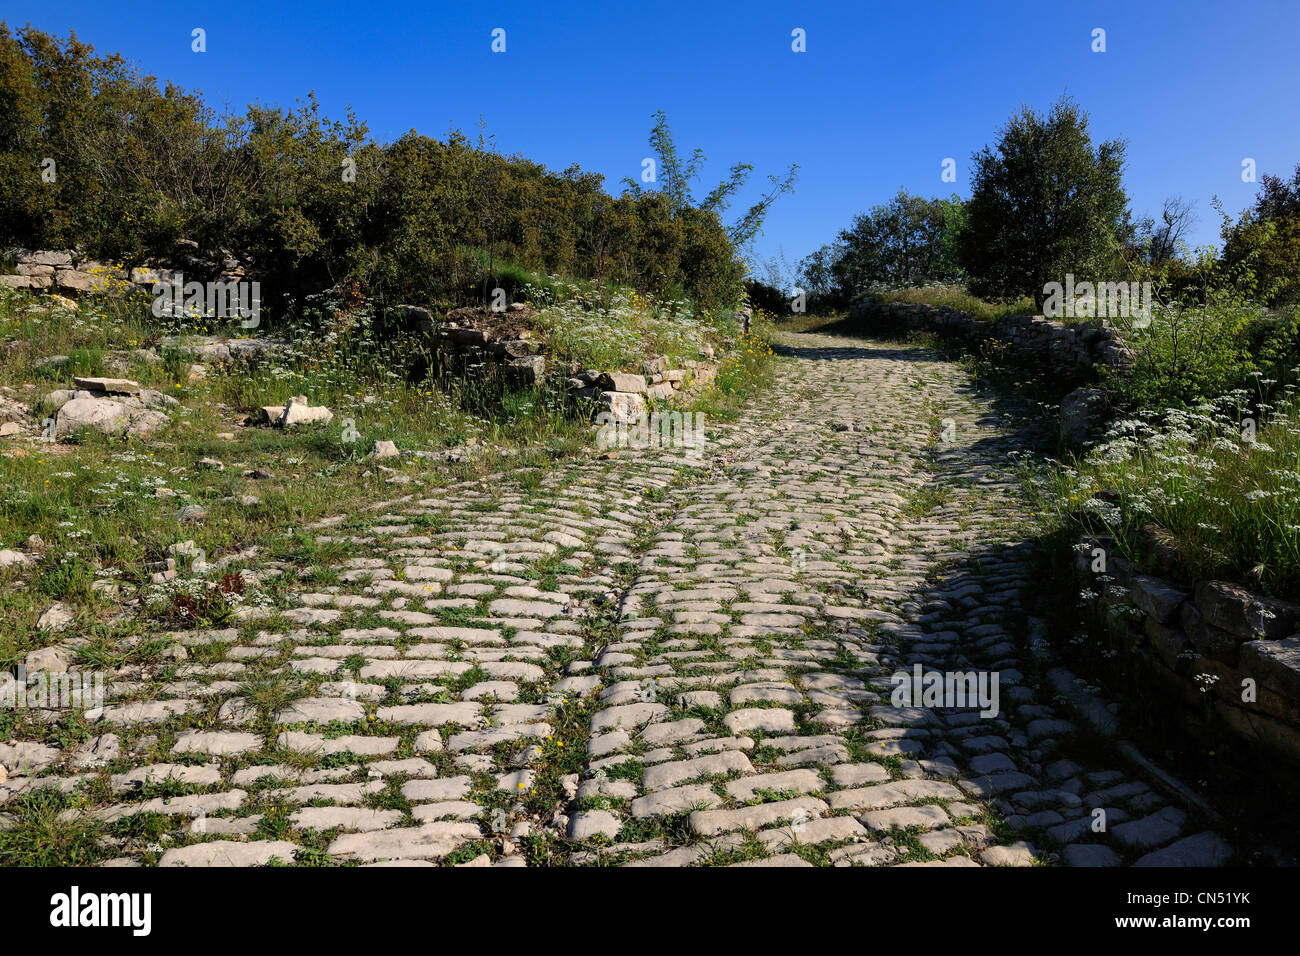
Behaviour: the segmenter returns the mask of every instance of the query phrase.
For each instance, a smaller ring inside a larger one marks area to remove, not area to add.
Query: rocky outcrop
[[[240,338],[189,335],[185,336],[164,336],[160,341],[160,348],[174,351],[210,364],[225,364],[241,362],[252,363],[279,355],[291,347],[291,343],[284,339],[256,337]]]
[[[504,335],[492,328],[478,328],[451,319],[444,321],[435,318],[430,309],[411,305],[400,305],[393,313],[399,323],[409,331],[422,332],[432,337],[435,350],[470,364],[481,363],[499,369],[510,383],[517,386],[541,386],[556,364],[542,353],[542,347],[515,326],[514,337]],[[641,374],[630,372],[569,369],[563,387],[570,401],[589,403],[595,410],[607,412],[619,423],[635,424],[647,413],[646,399],[668,399],[686,389],[694,382],[711,380],[715,369],[694,360],[683,361],[683,368],[671,369],[665,357],[657,356],[643,361]],[[526,306],[515,302],[503,316],[526,311]],[[511,329],[510,322],[501,322],[502,328]],[[708,346],[706,357],[712,358],[712,348]],[[460,310],[456,315],[473,310]]]
[[[461,363],[472,365],[481,364],[498,369],[513,386],[540,386],[545,380],[549,365],[538,345],[523,334],[502,334],[493,329],[481,329],[454,319],[443,320],[436,318],[430,309],[412,305],[398,305],[391,312],[401,329],[431,338],[435,352]],[[524,311],[526,307],[516,302],[506,313]],[[475,311],[459,310],[456,314]]]
[[[639,422],[647,410],[646,399],[670,399],[689,389],[692,384],[710,381],[715,373],[714,367],[691,360],[684,361],[685,369],[669,369],[666,357],[658,356],[646,360],[642,365],[643,374],[586,370],[567,379],[565,385],[569,398],[574,401],[594,403],[596,410],[610,414],[616,424],[633,424]]]
[[[1108,395],[1104,390],[1093,388],[1079,388],[1067,394],[1061,403],[1059,414],[1062,440],[1068,445],[1075,446],[1083,445],[1097,436],[1107,418],[1109,407]]]
[[[93,429],[109,435],[124,435],[144,439],[150,437],[170,424],[171,418],[162,410],[179,406],[179,402],[159,391],[143,388],[131,380],[103,378],[74,378],[75,389],[55,391],[46,396],[46,403],[55,407],[54,437],[65,437],[84,429]]]

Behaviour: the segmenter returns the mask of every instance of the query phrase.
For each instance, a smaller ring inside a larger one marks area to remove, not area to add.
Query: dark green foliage
[[[782,290],[768,283],[753,279],[745,280],[746,295],[751,306],[775,316],[784,316],[791,311],[790,297]]]
[[[1045,117],[1025,106],[1002,128],[996,145],[975,154],[972,195],[965,208],[969,220],[959,242],[959,259],[969,278],[969,291],[985,299],[1000,299],[1029,294],[1041,307],[1047,282],[1063,282],[1066,274],[1106,276],[1116,275],[1120,248],[1133,234],[1122,178],[1125,143],[1111,139],[1094,148],[1089,136],[1087,116],[1071,99],[1062,97]]]
[[[1249,265],[1263,302],[1274,307],[1300,303],[1300,164],[1298,164],[1290,181],[1266,174],[1261,177],[1261,187],[1255,203],[1234,224],[1225,218],[1222,234],[1224,239],[1223,260],[1227,265]]]
[[[841,232],[836,242],[815,251],[800,263],[800,282],[815,302],[835,306],[845,304],[869,290],[882,287],[897,288],[959,281],[963,275],[956,257],[957,237],[966,220],[962,201],[956,196],[928,199],[901,191],[891,200],[855,217],[850,227]]]
[[[332,288],[389,302],[412,300],[444,305],[485,298],[511,268],[622,283],[661,295],[690,297],[703,309],[735,305],[744,269],[735,252],[761,223],[762,201],[737,227],[725,228],[718,217],[749,167],[740,168],[702,204],[693,205],[676,176],[669,192],[629,190],[616,199],[604,191],[602,176],[571,167],[560,174],[521,157],[499,155],[481,133],[476,144],[455,131],[440,141],[412,131],[391,144],[377,144],[355,115],[336,122],[321,116],[313,98],[291,110],[254,105],[241,115],[217,116],[199,97],[134,72],[119,55],[101,57],[73,36],[64,41],[30,28],[13,31],[0,24],[0,247],[81,248],[92,255],[128,259],[168,256],[180,238],[195,240],[209,254],[223,248],[254,261],[268,304]],[[651,140],[660,148],[672,146],[663,117]],[[53,182],[41,177],[53,159]]]

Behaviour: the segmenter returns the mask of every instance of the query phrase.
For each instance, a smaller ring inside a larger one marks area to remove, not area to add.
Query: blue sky
[[[969,159],[1022,102],[1044,109],[1066,91],[1091,113],[1094,139],[1122,136],[1130,141],[1126,179],[1135,214],[1155,213],[1166,195],[1180,194],[1196,202],[1195,243],[1215,243],[1220,225],[1208,202],[1216,193],[1232,213],[1250,203],[1257,185],[1241,181],[1242,159],[1254,158],[1260,172],[1289,173],[1300,160],[1300,3],[1290,0],[1145,2],[857,3],[750,2],[734,5],[664,2],[302,4],[299,8],[262,3],[1,2],[0,19],[64,35],[71,29],[102,52],[119,51],[142,70],[237,108],[254,101],[286,105],[314,90],[329,116],[352,106],[381,141],[411,130],[441,137],[451,126],[474,132],[481,114],[502,152],[519,152],[559,170],[573,163],[604,174],[612,192],[624,176],[639,176],[653,110],[667,111],[680,149],[702,148],[708,160],[696,195],[703,195],[738,160],[756,165],[753,185],[730,212],[737,215],[772,173],[798,162],[800,185],[773,209],[756,252],[795,261],[834,236],[855,213],[890,198],[900,186],[924,195],[969,194]],[[206,29],[207,53],[191,52],[191,29]],[[506,53],[491,53],[491,31],[506,29]],[[806,30],[807,52],[791,52],[791,30]],[[945,157],[957,160],[955,184],[940,181]],[[1106,30],[1106,53],[1091,52],[1093,28]]]

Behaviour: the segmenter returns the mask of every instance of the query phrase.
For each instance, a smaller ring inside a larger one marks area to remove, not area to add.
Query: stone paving
[[[505,473],[323,521],[309,530],[342,557],[336,575],[307,583],[290,564],[258,570],[292,579],[287,606],[244,609],[237,627],[178,634],[168,662],[111,673],[99,736],[71,750],[24,744],[26,772],[0,784],[12,794],[36,785],[91,788],[122,865],[250,865],[272,860],[400,865],[757,865],[761,866],[1216,865],[1231,858],[1230,846],[1114,759],[1064,712],[1032,653],[1034,557],[1017,528],[1021,513],[1007,456],[1019,443],[956,365],[917,348],[800,334],[762,403],[736,423],[714,423],[701,459],[672,448],[631,449],[565,466],[536,483]],[[927,670],[997,673],[1001,711],[894,705],[889,676],[919,663]]]

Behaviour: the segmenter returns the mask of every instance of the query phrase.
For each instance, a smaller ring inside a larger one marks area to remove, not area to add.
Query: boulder
[[[92,428],[109,435],[124,434],[132,437],[147,438],[170,423],[170,419],[165,413],[144,408],[142,404],[133,405],[104,398],[82,396],[73,398],[61,406],[56,414],[55,436],[65,436],[84,428]]]
[[[32,561],[31,557],[21,552],[7,549],[0,550],[0,569],[30,564]]]
[[[1300,624],[1300,605],[1279,599],[1256,595],[1235,584],[1219,581],[1200,582],[1195,589],[1195,601],[1206,623],[1247,640],[1264,639],[1280,639],[1295,633]]]
[[[1207,657],[1232,664],[1236,664],[1240,647],[1248,638],[1227,632],[1208,623],[1194,602],[1186,601],[1180,609],[1180,621],[1183,630],[1196,650]]]
[[[1159,578],[1147,575],[1134,575],[1131,584],[1131,595],[1134,604],[1160,624],[1166,624],[1170,622],[1188,596],[1187,592],[1179,590]]]
[[[64,629],[73,621],[73,615],[61,604],[57,602],[40,615],[37,622],[37,629],[44,630],[59,631]]]
[[[304,424],[323,423],[327,424],[334,419],[333,413],[325,406],[309,406],[305,396],[293,396],[285,406],[268,406],[261,409],[265,421],[276,427],[291,427]]]
[[[397,457],[401,454],[393,441],[376,441],[370,453],[369,457],[380,459],[384,459]]]
[[[536,346],[532,343],[521,339],[492,342],[487,345],[488,350],[495,355],[511,360],[521,359],[533,355],[536,351]]]
[[[40,672],[55,674],[67,672],[72,661],[73,653],[69,647],[44,647],[31,652],[25,657],[25,668],[28,675]]]
[[[524,357],[514,358],[507,363],[506,370],[508,378],[514,383],[529,386],[541,384],[545,380],[546,366],[546,358],[541,355],[529,355]]]
[[[285,408],[280,424],[282,428],[305,424],[322,423],[327,424],[335,418],[331,410],[323,406],[309,406],[305,402],[291,401]]]
[[[1278,692],[1293,701],[1300,700],[1300,635],[1294,635],[1286,639],[1269,641],[1253,641],[1241,645],[1241,670],[1245,674],[1256,678],[1260,684]]]
[[[1108,404],[1106,393],[1100,389],[1088,388],[1078,388],[1066,395],[1062,401],[1060,411],[1060,423],[1062,439],[1067,445],[1076,446],[1081,445],[1095,436],[1105,420]]]
[[[67,250],[60,251],[46,250],[30,252],[21,257],[27,264],[46,265],[60,267],[71,267],[73,251]]]
[[[55,284],[62,288],[82,292],[97,292],[105,289],[107,285],[104,280],[94,275],[71,269],[61,269],[56,272],[54,279]]]
[[[151,389],[142,389],[138,396],[139,404],[145,408],[155,410],[162,408],[170,408],[179,407],[181,403],[176,399],[162,392]],[[125,403],[134,408],[135,399],[128,399]]]

